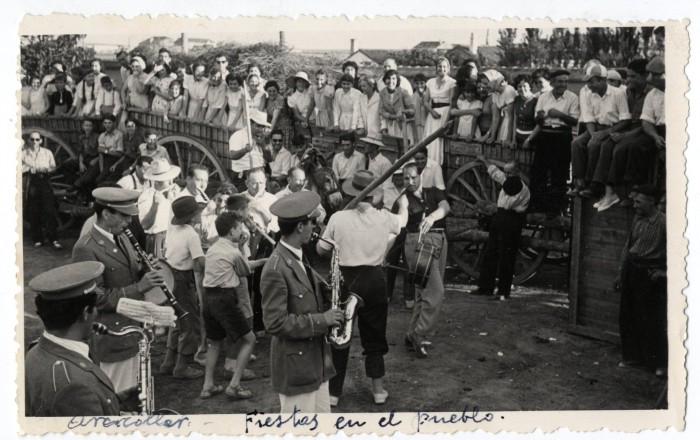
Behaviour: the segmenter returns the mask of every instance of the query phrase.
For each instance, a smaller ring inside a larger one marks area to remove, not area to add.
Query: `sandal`
[[[239,385],[233,389],[230,385],[226,388],[225,393],[227,396],[233,400],[242,400],[251,398],[253,394],[250,390],[245,389]]]
[[[198,398],[205,400],[222,393],[226,390],[225,389],[224,387],[219,385],[215,385],[208,389],[203,389],[200,394]]]

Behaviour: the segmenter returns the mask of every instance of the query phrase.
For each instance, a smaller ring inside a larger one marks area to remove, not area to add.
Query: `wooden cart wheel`
[[[533,238],[552,240],[556,240],[564,242],[570,239],[568,231],[543,227],[535,227],[529,230],[527,235]],[[569,259],[569,253],[567,252],[547,251],[546,260],[549,263],[558,264],[567,262]],[[536,258],[541,251],[536,250],[529,247],[522,247],[520,251],[522,253],[528,258]]]
[[[500,190],[487,173],[486,168],[481,162],[475,161],[464,165],[454,172],[446,184],[447,195],[453,204],[464,204],[467,210],[471,210],[477,218],[486,219],[495,212],[498,194]],[[448,216],[448,254],[452,262],[471,277],[478,280],[485,244],[450,238],[449,231],[460,230],[464,228],[459,224],[459,219]],[[534,276],[546,257],[547,251],[538,253],[534,258],[528,258],[521,252],[517,253],[513,284],[521,284]],[[523,228],[523,236],[529,233],[528,228]],[[502,167],[503,163],[496,161],[491,161],[495,164]],[[527,177],[521,174],[521,178],[527,183]]]
[[[39,133],[44,140],[41,147],[47,148],[52,152],[55,160],[58,171],[51,176],[51,183],[55,191],[65,190],[72,184],[73,177],[64,175],[61,171],[61,165],[70,160],[77,160],[77,155],[72,146],[67,143],[53,132],[40,127],[32,126],[22,128],[22,136],[26,143],[29,135],[34,132]],[[58,232],[68,229],[75,223],[76,219],[71,204],[59,200],[57,208]],[[29,230],[29,224],[25,220],[24,224],[25,230]]]
[[[209,171],[210,186],[219,185],[212,182],[228,182],[229,178],[225,167],[221,164],[216,156],[200,141],[192,137],[184,135],[169,135],[163,137],[158,143],[166,148],[173,163],[181,168],[179,179],[186,179],[187,174],[189,167],[193,164],[199,164],[205,166]]]

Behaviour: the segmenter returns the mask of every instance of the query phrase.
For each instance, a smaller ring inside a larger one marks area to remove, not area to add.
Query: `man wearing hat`
[[[622,77],[618,71],[614,69],[608,70],[607,81],[608,85],[614,87],[619,88],[624,91],[626,90],[626,86],[623,85],[623,81]]]
[[[106,268],[101,275],[96,275],[96,284],[98,321],[104,324],[112,331],[118,331],[127,326],[140,324],[115,312],[120,298],[143,300],[145,292],[164,283],[163,277],[156,272],[149,271],[139,259],[131,243],[122,233],[138,210],[135,203],[139,195],[137,191],[115,188],[98,188],[91,193],[95,200],[94,207],[97,219],[91,230],[77,241],[73,249],[72,258],[74,262],[95,261],[102,263]],[[109,377],[117,392],[133,387],[136,383],[136,376],[138,369],[138,361],[137,357],[139,337],[135,335],[116,337],[108,335],[95,335],[91,341],[91,352],[100,367]]]
[[[265,162],[262,151],[265,147],[265,138],[270,129],[270,125],[267,121],[267,114],[252,108],[249,109],[250,117],[250,127],[252,135],[252,146],[250,143],[247,128],[244,128],[233,133],[229,140],[229,156],[231,160],[231,180],[241,193],[245,189],[245,171],[255,168],[260,168],[264,166]]]
[[[646,95],[641,117],[644,132],[653,139],[658,149],[664,149],[666,145],[665,140],[666,129],[665,128],[665,112],[664,105],[665,83],[665,65],[662,57],[655,57],[647,64],[646,69],[648,73],[647,81],[655,88]],[[661,34],[663,34],[663,28],[661,28]]]
[[[151,187],[144,190],[138,198],[138,212],[141,223],[146,234],[146,252],[152,254],[158,259],[163,258],[163,246],[172,215],[171,204],[178,196],[181,191],[179,186],[173,183],[173,179],[180,174],[180,168],[172,165],[165,159],[161,158],[153,161],[150,168],[145,172],[144,177],[152,183]]]
[[[587,69],[584,79],[591,93],[586,95],[586,104],[581,103],[581,120],[586,126],[586,130],[571,143],[572,171],[574,183],[574,188],[566,194],[573,196],[580,195],[586,197],[591,197],[595,195],[594,190],[585,186],[592,180],[600,147],[613,133],[624,131],[629,125],[631,117],[625,93],[618,88],[610,87],[607,83],[607,69],[601,65],[592,65]]]
[[[294,76],[295,86],[295,90],[293,94],[287,98],[287,102],[293,113],[295,123],[300,125],[304,129],[308,127],[312,122],[310,118],[312,117],[315,107],[313,92],[310,88],[310,82],[306,72],[300,71]]]
[[[195,271],[202,276],[204,269],[204,256],[199,235],[193,226],[201,221],[201,212],[207,205],[203,203],[198,203],[194,196],[177,197],[172,203],[173,217],[165,239],[165,258],[172,270],[175,283],[173,293],[176,299],[189,314],[184,318],[178,320],[175,327],[169,329],[167,344],[167,353],[159,371],[164,374],[172,374],[175,378],[188,379],[193,379],[203,376],[203,371],[187,366],[188,359],[192,358],[197,351],[201,333],[198,302],[195,279]]]
[[[330,413],[328,382],[335,373],[326,336],[331,326],[340,325],[343,319],[343,312],[339,310],[325,310],[324,301],[317,277],[313,276],[302,252],[302,246],[310,241],[316,222],[317,208],[320,203],[320,197],[311,191],[299,191],[275,202],[271,207],[271,212],[279,218],[281,238],[265,265],[262,273],[261,284],[263,314],[266,331],[272,336],[270,367],[273,390],[279,394],[281,413],[290,413],[296,410],[305,413]]]
[[[347,179],[352,177],[355,171],[365,168],[365,156],[355,149],[355,137],[354,133],[343,133],[338,137],[341,145],[342,151],[338,152],[333,156],[332,165],[332,169],[336,177],[341,185]]]
[[[323,233],[323,238],[334,242],[338,245],[340,270],[345,283],[341,291],[341,304],[347,300],[348,292],[352,292],[360,296],[364,302],[364,306],[358,309],[357,316],[361,343],[365,360],[365,373],[370,378],[375,404],[384,404],[389,393],[383,388],[384,367],[384,355],[389,352],[386,337],[386,328],[388,309],[388,299],[386,293],[386,280],[383,265],[391,233],[397,236],[406,224],[408,216],[406,196],[402,196],[398,198],[399,214],[393,214],[385,210],[378,210],[372,206],[374,195],[381,195],[381,189],[377,188],[370,193],[352,209],[336,212],[330,219],[327,227]],[[336,406],[342,393],[346,370],[351,347],[340,349],[332,347],[333,363],[337,373],[330,381],[331,406]],[[368,170],[357,170],[352,177],[344,182],[342,189],[346,196],[355,197],[378,177]],[[330,256],[333,250],[330,244],[320,239],[316,246],[319,256]]]
[[[393,165],[381,152],[379,149],[386,146],[380,140],[368,137],[364,137],[359,140],[364,143],[365,147],[366,163],[365,169],[370,171],[377,177],[382,175]]]
[[[552,72],[549,77],[551,90],[542,92],[535,107],[535,119],[541,127],[538,135],[534,139],[534,155],[531,174],[532,200],[533,209],[556,213],[564,209],[566,205],[565,197],[571,158],[572,127],[576,126],[580,115],[579,98],[572,92],[568,90],[569,71],[559,69]]]
[[[92,325],[95,319],[97,298],[96,279],[103,274],[104,264],[94,261],[66,265],[41,274],[30,281],[28,286],[36,293],[35,302],[38,314],[44,325],[44,332],[37,344],[29,349],[25,359],[25,415],[31,417],[59,417],[100,415],[119,416],[119,401],[111,381],[91,358],[88,342],[92,334]]]
[[[414,350],[419,358],[428,357],[425,348],[426,338],[434,331],[444,294],[443,278],[446,264],[447,248],[447,240],[445,236],[446,218],[450,210],[444,190],[434,187],[423,187],[418,169],[415,163],[407,163],[404,167],[403,173],[408,203],[408,220],[406,226],[407,232],[405,250],[409,267],[413,267],[418,257],[417,252],[420,242],[434,246],[434,257],[431,264],[427,284],[424,289],[416,285],[416,297],[411,320],[405,341],[407,345]]]
[[[115,115],[108,114],[103,117],[103,126],[105,130],[98,138],[98,153],[100,153],[99,160],[101,172],[94,181],[98,186],[105,181],[114,171],[114,166],[124,154],[123,137],[123,133],[116,128]]]

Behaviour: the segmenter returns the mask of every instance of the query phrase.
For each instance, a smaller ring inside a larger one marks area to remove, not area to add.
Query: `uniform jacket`
[[[272,337],[271,350],[271,373],[273,390],[281,394],[296,395],[316,391],[321,384],[335,375],[330,352],[330,347],[325,338],[329,328],[323,316],[323,300],[321,290],[317,280],[310,280],[294,255],[282,245],[278,244],[265,264],[261,277],[261,292],[264,323],[267,331]]]
[[[101,277],[97,278],[97,286],[96,291],[98,295],[97,304],[98,316],[96,321],[105,324],[111,331],[118,331],[128,326],[141,326],[139,323],[116,313],[117,306],[119,299],[126,297],[131,299],[144,300],[144,295],[138,291],[136,284],[141,278],[140,264],[136,252],[128,241],[123,236],[121,241],[129,254],[128,258],[115,244],[94,227],[89,232],[78,240],[73,249],[72,257],[74,262],[89,261],[98,261],[104,264],[105,268]],[[117,337],[108,335],[94,335],[91,341],[90,351],[98,362],[115,362],[129,359],[138,353],[139,334],[133,334],[128,336]]]
[[[38,344],[28,351],[25,361],[25,412],[28,417],[57,417],[106,415],[116,416],[120,415],[118,399],[110,380],[96,364],[78,354],[42,337]]]

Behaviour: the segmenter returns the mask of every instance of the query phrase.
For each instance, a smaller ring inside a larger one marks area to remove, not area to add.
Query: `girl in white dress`
[[[332,126],[333,120],[332,116],[334,91],[333,87],[327,84],[327,78],[326,73],[322,70],[318,70],[315,75],[316,83],[312,88],[316,110],[316,127],[328,128]]]
[[[476,98],[477,89],[476,84],[467,81],[460,89],[461,93],[457,101],[457,107],[451,110],[451,114],[458,117],[458,124],[457,137],[470,141],[476,136],[481,136],[476,121],[481,113],[483,103]]]
[[[248,104],[250,109],[254,109],[265,112],[266,108],[266,94],[260,87],[261,82],[260,77],[256,74],[251,74],[247,77],[248,93]]]
[[[428,136],[445,124],[450,115],[450,105],[456,81],[448,75],[450,68],[450,62],[446,58],[442,57],[436,61],[436,72],[437,76],[427,81],[426,85],[431,97],[431,103],[430,116],[426,121],[424,137]],[[443,163],[444,150],[443,139],[439,137],[427,146],[428,156],[440,165]]]
[[[243,107],[243,80],[240,76],[233,74],[228,74],[226,77],[226,83],[228,88],[226,94],[226,101],[229,111],[226,127],[233,132],[244,128]]]
[[[352,76],[344,74],[339,81],[342,86],[335,91],[333,106],[333,112],[334,122],[333,131],[353,131],[357,129],[360,115],[360,101],[363,96],[361,92],[353,87],[354,80]]]

